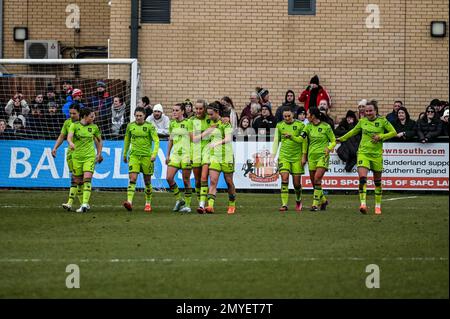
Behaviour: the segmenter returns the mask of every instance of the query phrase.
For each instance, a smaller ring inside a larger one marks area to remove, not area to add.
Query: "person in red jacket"
[[[331,108],[331,99],[328,93],[319,83],[319,78],[316,74],[310,79],[310,84],[299,96],[298,101],[304,103],[304,107],[306,111],[311,107],[315,107],[317,108],[321,100],[324,99],[328,101],[328,104]]]

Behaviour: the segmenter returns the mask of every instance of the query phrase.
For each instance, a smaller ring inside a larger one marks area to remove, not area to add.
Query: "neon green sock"
[[[200,202],[206,202],[207,198],[208,190],[208,184],[207,182],[203,182],[201,183],[200,194]]]
[[[84,203],[83,202],[83,184],[79,185],[77,185],[77,188],[76,195],[78,199],[80,204]]]
[[[70,205],[72,205],[76,195],[77,191],[77,185],[73,184],[72,184],[69,191],[69,198],[67,203]]]
[[[186,188],[184,193],[184,197],[185,205],[186,207],[190,207],[191,206],[192,192],[192,188]]]
[[[361,205],[366,205],[366,199],[367,191],[366,186],[367,186],[365,181],[361,182],[360,180],[359,189],[359,196]]]
[[[374,181],[375,187],[375,206],[377,207],[381,207],[382,195],[382,187],[381,180],[376,180],[378,181]]]
[[[229,194],[229,197],[228,206],[235,207],[236,205],[236,194]]]
[[[318,206],[320,200],[322,195],[322,189],[321,185],[314,185],[313,202],[312,206]]]
[[[295,188],[295,193],[297,203],[298,202],[302,200],[302,187],[300,184],[300,186]]]
[[[131,182],[130,180],[127,190],[127,201],[131,203],[133,202],[133,200],[135,192],[136,186],[136,182]]]
[[[198,203],[200,200],[200,195],[201,187],[196,187],[195,190],[196,195]]]
[[[150,183],[145,186],[145,195],[146,203],[151,204],[152,198],[152,187],[151,183]]]
[[[83,204],[88,204],[90,199],[91,193],[91,181],[89,180],[90,181],[85,181],[83,185],[84,185],[83,196]]]
[[[323,189],[321,190],[320,199],[320,203],[325,203],[327,200],[327,198],[325,197]]]
[[[210,207],[214,207],[216,197],[217,196],[213,194],[209,194],[207,195],[208,199],[208,206]]]
[[[180,200],[181,198],[180,190],[179,189],[176,183],[172,185],[170,185],[170,190],[173,191],[174,195],[176,199],[176,200]]]
[[[281,194],[282,206],[287,206],[288,203],[289,193],[288,183],[282,183],[281,190]]]

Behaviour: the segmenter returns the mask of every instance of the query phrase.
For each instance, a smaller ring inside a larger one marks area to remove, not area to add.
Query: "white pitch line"
[[[0,263],[161,263],[184,262],[189,263],[212,262],[222,263],[235,262],[281,262],[285,261],[290,262],[339,261],[365,261],[369,262],[380,261],[437,261],[448,261],[448,257],[388,257],[378,258],[356,257],[332,257],[328,258],[310,257],[300,257],[298,258],[242,258],[238,259],[234,258],[148,258],[126,259],[120,259],[116,258],[112,259],[79,259],[75,260],[67,259],[50,259],[28,258],[6,258],[0,259]]]
[[[393,198],[385,199],[385,201],[392,201],[406,199],[411,199],[419,197],[417,196],[410,196],[406,197],[401,197]]]

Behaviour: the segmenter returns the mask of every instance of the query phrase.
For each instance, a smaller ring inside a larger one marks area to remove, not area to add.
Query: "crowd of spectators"
[[[46,91],[37,93],[28,103],[22,93],[17,92],[4,104],[0,104],[0,139],[56,139],[65,120],[69,117],[68,111],[71,104],[77,104],[82,108],[86,106],[90,107],[95,111],[96,117],[95,122],[99,127],[105,139],[119,140],[123,138],[126,127],[130,120],[130,104],[123,97],[110,95],[108,85],[103,81],[96,81],[94,94],[85,97],[81,89],[74,87],[69,80],[61,82],[61,91],[57,92],[50,84]],[[360,100],[356,106],[347,110],[346,116],[339,121],[330,116],[332,105],[330,95],[321,84],[318,75],[313,75],[305,89],[299,92],[298,98],[293,90],[286,91],[284,100],[274,111],[268,88],[258,87],[250,93],[249,102],[243,107],[240,117],[230,96],[223,96],[219,101],[235,132],[235,139],[244,140],[271,141],[277,123],[282,121],[282,111],[289,108],[299,120],[308,125],[307,110],[312,107],[316,107],[325,115],[326,121],[333,129],[337,137],[342,136],[357,124],[364,115],[364,107],[367,103],[367,99]],[[406,105],[400,100],[394,101],[391,112],[384,116],[392,123],[398,134],[393,140],[397,142],[416,141],[423,143],[434,142],[449,134],[448,118],[449,114],[448,102],[433,99],[416,120],[412,119]],[[161,104],[152,105],[149,97],[143,96],[137,104],[146,110],[146,121],[152,123],[156,128],[160,138],[165,140],[169,135],[170,116],[166,115]],[[350,166],[356,159],[354,150],[358,147],[360,137],[356,136],[340,146],[340,157],[346,159]],[[188,99],[181,103],[185,106],[185,117],[189,118],[194,116],[193,103]]]

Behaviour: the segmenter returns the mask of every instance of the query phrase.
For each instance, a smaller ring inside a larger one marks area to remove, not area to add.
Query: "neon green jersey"
[[[211,149],[210,153],[210,157],[211,161],[215,160],[213,161],[220,163],[232,163],[234,160],[232,144],[232,140],[233,130],[231,123],[224,123],[220,120],[216,121],[215,122],[211,120],[210,125],[215,127],[215,128],[210,135],[210,144],[213,144],[219,142],[227,137],[231,140],[227,143],[219,145]]]
[[[71,125],[72,124],[78,122],[78,121],[75,122],[70,118],[66,120],[65,121],[61,129],[61,130],[60,134],[61,132],[66,138],[69,132],[69,129]],[[74,151],[69,148],[68,147],[67,154],[73,153],[72,152]]]
[[[171,153],[179,155],[190,154],[190,141],[191,143],[190,134],[192,131],[192,122],[188,119],[184,119],[180,121],[174,120],[170,120],[169,130],[170,138],[173,142],[173,146],[171,152]]]
[[[291,162],[298,161],[301,157],[303,153],[306,153],[307,149],[307,142],[300,136],[305,127],[305,124],[295,119],[292,123],[287,123],[284,121],[278,123],[276,127],[272,151],[273,154],[276,154],[278,150],[279,144],[281,142],[280,154],[279,155],[279,160]],[[285,134],[288,134],[292,137],[288,138],[284,137]]]
[[[315,154],[325,154],[325,150],[326,146],[330,151],[336,145],[335,136],[331,127],[328,123],[322,122],[316,125],[312,123],[307,124],[304,130],[301,135],[308,138],[308,155]]]
[[[73,134],[73,142],[75,146],[75,150],[73,152],[72,159],[79,161],[83,161],[95,159],[96,154],[94,144],[94,137],[100,138],[101,134],[98,126],[94,124],[84,125],[79,122],[75,122],[70,125],[68,132]]]
[[[159,148],[159,140],[156,129],[153,124],[146,122],[142,124],[137,124],[136,122],[132,122],[127,125],[124,141],[124,145],[123,156],[129,155],[128,154],[129,149],[131,145],[130,155],[139,156],[156,156],[158,152]]]
[[[201,134],[208,129],[211,125],[211,120],[207,118],[201,119],[200,119],[196,117],[192,117],[189,119],[191,122],[192,132],[194,136],[197,136]],[[208,137],[201,140],[201,149],[203,149],[209,142],[209,137]]]
[[[358,154],[365,154],[371,156],[381,156],[383,152],[383,141],[396,136],[397,132],[390,122],[384,117],[378,116],[374,120],[370,120],[367,118],[362,118],[358,123],[353,129],[343,136],[338,139],[343,142],[353,136],[358,134],[362,131],[362,136],[358,151]],[[375,134],[381,137],[381,141],[377,142],[372,142],[372,138]]]

